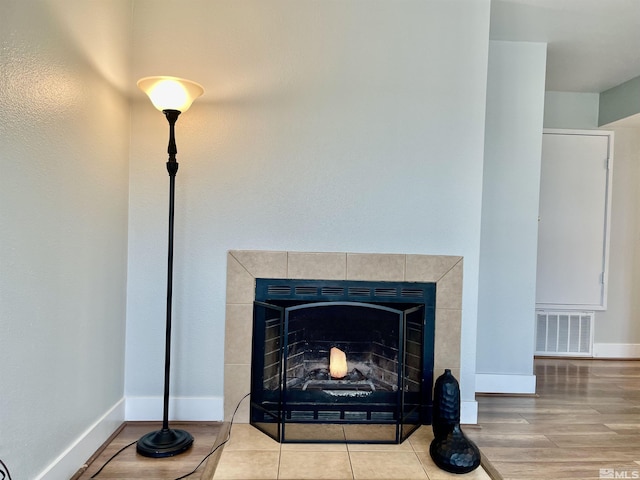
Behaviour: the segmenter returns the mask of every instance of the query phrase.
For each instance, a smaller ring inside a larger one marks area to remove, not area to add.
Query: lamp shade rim
[[[193,101],[204,93],[204,88],[199,83],[183,78],[171,76],[149,76],[141,78],[137,82],[137,86],[148,96],[155,107],[160,111],[169,109],[184,112],[189,109]]]

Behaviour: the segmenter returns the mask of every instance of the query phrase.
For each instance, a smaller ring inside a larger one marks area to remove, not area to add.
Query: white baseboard
[[[95,452],[124,421],[125,407],[124,399],[121,399],[107,412],[81,435],[57,458],[44,470],[37,476],[35,480],[59,480],[65,478],[71,478],[78,470]]]
[[[478,405],[477,401],[461,401],[460,414],[460,424],[477,424],[478,412]]]
[[[630,344],[608,343],[593,343],[593,358],[618,358],[625,359],[623,358],[635,359],[640,358],[640,344]]]
[[[476,393],[497,393],[520,394],[534,394],[536,390],[536,375],[506,374],[488,374],[478,373],[476,376]]]
[[[174,421],[222,421],[224,417],[223,397],[172,397],[169,401],[169,420]],[[128,421],[148,421],[161,420],[163,417],[163,397],[159,396],[155,397],[132,397],[130,396],[126,398],[126,404],[125,419]]]

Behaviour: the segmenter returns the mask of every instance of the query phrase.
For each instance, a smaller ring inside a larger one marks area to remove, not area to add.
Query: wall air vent
[[[593,324],[594,312],[570,311],[558,311],[536,310],[536,342],[535,355],[544,356],[582,356],[591,357],[593,344]]]

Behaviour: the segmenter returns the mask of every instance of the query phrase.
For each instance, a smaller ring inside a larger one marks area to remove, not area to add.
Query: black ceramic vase
[[[430,446],[430,455],[436,465],[447,472],[461,474],[471,472],[480,465],[481,456],[478,447],[466,437],[460,428],[460,391],[458,382],[447,368],[444,373],[435,381],[432,423],[434,438]]]

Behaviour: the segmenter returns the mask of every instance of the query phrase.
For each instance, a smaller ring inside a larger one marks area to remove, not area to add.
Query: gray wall
[[[606,91],[600,93],[598,125],[604,125],[636,115],[640,112],[640,77],[636,77]]]
[[[482,227],[479,290],[477,367],[479,391],[511,391],[521,393],[531,392],[536,388],[533,372],[534,322],[537,240],[537,224],[546,50],[546,44],[490,41],[482,209]]]
[[[407,1],[301,2],[293,0],[229,2],[193,1],[186,10],[179,1],[138,0],[134,15],[134,77],[165,71],[205,83],[207,91],[177,123],[179,171],[177,181],[174,384],[178,413],[187,416],[206,411],[214,418],[222,418],[226,251],[233,249],[464,255],[462,342],[462,386],[464,399],[474,402],[477,297],[489,17],[489,1]],[[166,121],[140,94],[133,106],[132,126],[127,358],[126,390],[131,418],[155,415],[161,402],[162,378],[156,373],[162,362],[162,333],[157,325],[163,315],[166,197],[167,182],[165,169]],[[174,24],[182,34],[166,35],[163,24]]]
[[[592,129],[597,128],[598,124],[599,104],[599,93],[567,92],[559,92],[545,91],[544,118],[544,128],[573,129]]]
[[[69,478],[121,421],[125,410],[101,423],[99,433],[90,428],[120,404],[123,398],[128,189],[129,101],[111,80],[117,76],[121,81],[127,76],[130,17],[130,2],[28,1],[1,1],[0,16],[4,25],[0,31],[0,108],[3,113],[0,123],[0,156],[3,168],[0,177],[0,221],[1,229],[0,270],[0,458],[7,464],[14,479],[45,478],[37,476],[80,437],[90,440],[67,456],[69,460],[46,474],[53,479]]]

